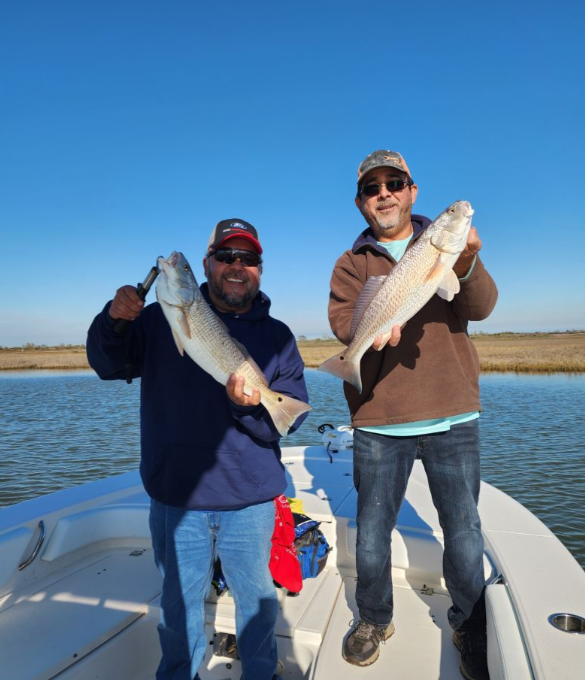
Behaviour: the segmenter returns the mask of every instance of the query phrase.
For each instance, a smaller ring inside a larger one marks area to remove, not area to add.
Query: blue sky
[[[265,251],[264,289],[273,300],[273,315],[288,323],[296,335],[320,336],[329,333],[326,311],[329,279],[334,262],[366,226],[353,203],[357,166],[368,153],[381,147],[401,151],[420,189],[415,211],[434,218],[455,199],[470,200],[475,210],[474,222],[485,244],[481,255],[500,288],[499,304],[489,319],[471,327],[485,332],[585,329],[585,221],[583,213],[585,147],[583,129],[585,59],[582,48],[585,12],[578,1],[408,3],[296,2],[94,1],[2,0],[0,16],[0,345],[82,343],[92,319],[121,284],[141,282],[158,255],[183,250],[201,280],[201,259],[211,229],[219,219],[238,216],[257,225]]]

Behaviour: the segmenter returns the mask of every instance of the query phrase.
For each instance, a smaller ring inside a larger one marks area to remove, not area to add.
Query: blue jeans
[[[483,540],[477,506],[480,484],[480,456],[478,420],[472,420],[452,427],[450,431],[421,436],[402,437],[386,436],[358,430],[354,430],[354,482],[358,492],[357,529],[357,582],[356,599],[361,618],[376,625],[387,625],[393,618],[393,596],[391,570],[391,537],[415,459],[421,459],[426,472],[432,497],[444,535],[443,574],[453,603],[448,615],[453,629],[485,629],[483,554]]]
[[[162,653],[162,659],[156,675],[156,680],[199,680],[198,672],[207,648],[204,601],[210,589],[215,558],[221,558],[222,570],[235,602],[236,612],[236,639],[243,670],[242,680],[271,680],[278,662],[275,634],[278,600],[269,569],[269,562],[275,514],[272,501],[233,511],[198,511],[171,507],[151,500],[150,525],[156,564],[163,576],[161,621],[158,627]]]

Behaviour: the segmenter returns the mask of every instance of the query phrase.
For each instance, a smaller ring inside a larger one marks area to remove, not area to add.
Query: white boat
[[[153,680],[160,654],[157,633],[161,579],[154,565],[148,525],[149,500],[135,471],[34,499],[0,510],[0,680]],[[305,513],[318,521],[332,548],[326,567],[317,578],[305,580],[301,595],[289,598],[281,589],[277,637],[284,678],[315,680],[389,680],[460,680],[458,653],[453,645],[447,616],[450,600],[442,575],[442,534],[421,464],[416,462],[393,539],[393,570],[396,634],[383,646],[378,661],[365,669],[351,666],[341,658],[342,642],[356,613],[355,594],[356,493],[352,482],[352,449],[332,450],[331,445],[283,448],[288,481],[287,495],[302,500]],[[485,575],[487,584],[488,654],[491,680],[574,680],[585,677],[585,572],[549,529],[518,502],[491,486],[482,482],[480,506],[485,542]],[[233,601],[228,592],[218,597],[212,588],[206,606],[209,647],[200,675],[203,680],[238,680],[241,664],[227,649],[235,631]]]

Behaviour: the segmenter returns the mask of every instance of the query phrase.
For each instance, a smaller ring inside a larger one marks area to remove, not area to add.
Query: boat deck
[[[161,580],[153,562],[148,523],[149,501],[135,472],[31,501],[0,512],[0,680],[153,680],[160,655],[157,632]],[[333,548],[324,571],[315,579],[305,580],[299,597],[288,597],[285,590],[278,591],[281,605],[276,629],[279,655],[284,664],[283,677],[293,680],[388,680],[459,680],[458,656],[446,614],[451,603],[442,578],[442,534],[421,466],[415,466],[393,538],[393,571],[396,634],[382,646],[379,659],[366,669],[349,665],[341,656],[342,644],[356,615],[355,594],[356,491],[353,487],[350,452],[330,458],[322,447],[288,449],[285,462],[289,484],[286,494],[303,500],[305,512],[317,520]],[[530,513],[499,491],[485,485],[480,505],[486,541],[495,564],[485,558],[486,580],[502,569],[507,582],[488,586],[487,597],[493,666],[498,677],[516,680],[573,680],[585,663],[584,638],[553,630],[545,618],[554,611],[583,611],[585,590],[578,566],[553,535]],[[240,661],[218,652],[220,637],[235,634],[235,607],[229,591],[218,598],[212,591],[206,604],[207,655],[200,673],[202,680],[240,680]],[[47,539],[32,564],[19,572],[18,566],[38,541],[38,520],[45,522]],[[524,637],[518,629],[518,619],[524,626]],[[555,579],[559,569],[566,579]]]
[[[0,600],[1,677],[11,680],[86,680],[90,677],[111,680],[152,680],[160,656],[156,628],[159,618],[160,577],[153,563],[148,527],[149,501],[141,487],[130,487],[101,498],[97,504],[87,500],[69,507],[43,508],[49,538],[39,559],[20,576],[20,587]],[[355,503],[350,456],[339,456],[333,465],[321,450],[313,459],[300,450],[291,452],[285,461],[289,486],[287,494],[303,500],[305,512],[319,521],[333,549],[325,569],[318,578],[306,580],[300,596],[288,598],[284,590],[278,592],[281,604],[276,631],[280,658],[284,664],[284,677],[296,680],[364,677],[386,679],[390,671],[395,679],[459,679],[458,656],[453,646],[446,613],[451,602],[440,580],[441,545],[432,526],[423,520],[395,538],[396,634],[382,647],[379,661],[365,669],[351,666],[341,658],[341,646],[355,616]],[[218,598],[212,590],[206,603],[208,652],[200,673],[202,680],[237,680],[241,673],[240,661],[216,654],[218,635],[235,633],[235,607],[229,591]],[[2,535],[4,545],[26,546],[35,536],[19,529]],[[26,665],[22,662],[26,639],[43,640],[42,654],[29,656]],[[426,563],[426,576],[412,568],[414,556]],[[404,520],[413,523],[407,506]]]
[[[380,656],[374,664],[366,668],[351,667],[342,657],[341,652],[343,640],[347,634],[350,623],[357,614],[355,602],[355,578],[344,578],[342,594],[336,602],[313,677],[324,680],[328,678],[386,680],[390,677],[394,680],[415,680],[440,678],[446,680],[462,678],[458,669],[459,655],[451,640],[452,632],[447,619],[447,611],[452,602],[446,593],[424,594],[414,588],[404,579],[396,578],[394,585],[395,611],[394,621],[396,630],[393,636],[380,647]]]

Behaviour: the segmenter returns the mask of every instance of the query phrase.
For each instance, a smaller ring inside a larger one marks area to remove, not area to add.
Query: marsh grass
[[[344,347],[341,343],[334,338],[328,340],[304,340],[296,342],[306,367],[312,368],[316,368],[329,358],[342,351]]]
[[[524,334],[509,333],[493,334],[475,334],[471,336],[479,354],[482,371],[541,372],[585,372],[585,332],[568,332],[566,333],[546,333]],[[60,369],[60,370],[89,368],[84,346],[64,347],[41,347],[28,345],[22,348],[0,348],[0,370]],[[343,350],[343,345],[333,338],[314,340],[298,340],[298,347],[306,366],[310,368],[316,368],[327,359]]]
[[[471,336],[480,356],[481,370],[489,371],[540,372],[585,372],[585,333],[516,334],[506,333],[507,334],[489,335],[482,334]]]
[[[485,334],[476,334],[471,336],[479,354],[481,369],[487,371],[536,372],[540,373],[553,372],[585,372],[585,333],[544,333],[526,334],[504,333],[491,335]],[[343,349],[343,345],[335,340],[327,340],[299,341],[298,346],[306,366],[314,368]]]
[[[41,369],[64,370],[72,370],[89,368],[86,356],[85,347],[59,348],[25,348],[0,348],[0,370],[34,370]]]

